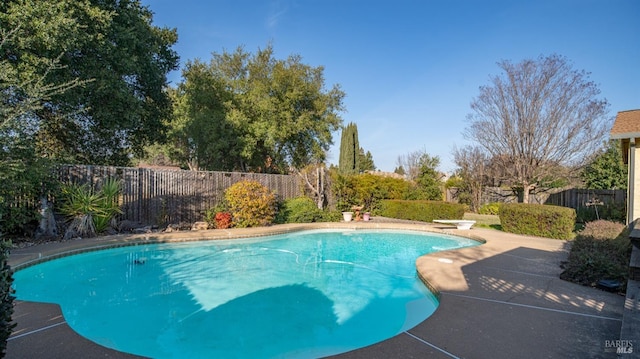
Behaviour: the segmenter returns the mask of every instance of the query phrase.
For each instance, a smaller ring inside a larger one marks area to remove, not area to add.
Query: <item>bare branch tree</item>
[[[461,177],[466,188],[464,190],[468,191],[470,196],[471,202],[470,206],[472,211],[477,212],[481,204],[482,194],[484,185],[487,180],[486,170],[488,161],[486,154],[482,149],[476,146],[467,146],[461,149],[454,148],[454,161],[459,168],[458,174]]]
[[[427,154],[426,150],[422,149],[424,150],[419,150],[408,153],[407,154],[398,156],[396,163],[398,167],[402,167],[404,170],[406,175],[409,180],[416,180],[420,173],[421,164],[421,160],[424,154]]]
[[[327,194],[329,191],[329,185],[327,179],[327,167],[322,163],[318,163],[316,164],[311,164],[300,170],[292,167],[290,170],[298,175],[304,182],[306,192],[310,193],[319,209],[323,210],[327,199]]]
[[[480,95],[470,104],[473,112],[467,116],[470,124],[463,133],[466,138],[475,141],[487,152],[512,186],[522,188],[523,202],[528,203],[530,191],[540,185],[541,181],[550,181],[564,175],[558,172],[558,167],[576,168],[595,151],[605,138],[612,119],[607,116],[608,104],[606,100],[598,98],[600,91],[597,85],[589,80],[589,72],[573,70],[567,58],[557,55],[514,63],[502,61],[497,64],[504,71],[501,75],[492,77],[490,86],[480,86]]]

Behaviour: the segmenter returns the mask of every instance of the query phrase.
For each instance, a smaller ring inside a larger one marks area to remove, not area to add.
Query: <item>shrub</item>
[[[572,239],[576,215],[574,210],[570,208],[548,205],[529,204],[519,203],[505,203],[500,206],[499,217],[502,228],[505,232],[559,239]]]
[[[341,212],[337,210],[330,210],[332,211],[327,211],[323,212],[323,221],[330,222],[342,221],[343,217],[342,212]]]
[[[312,199],[305,196],[295,198],[286,200],[285,200],[280,207],[278,213],[278,223],[307,223],[324,221],[324,216],[323,211],[319,209]]]
[[[12,235],[22,235],[26,225],[37,222],[40,218],[39,207],[39,199],[54,189],[57,183],[54,177],[53,165],[48,159],[36,156],[34,151],[28,146],[32,144],[12,148],[11,143],[3,142],[2,156],[0,160],[0,233]]]
[[[314,201],[308,197],[304,196],[288,199],[281,203],[276,216],[275,223],[307,223],[318,222],[339,221],[342,219],[342,215],[340,211],[324,211],[319,209]]]
[[[581,237],[589,237],[596,240],[604,240],[616,238],[626,229],[625,225],[621,223],[611,221],[603,220],[595,220],[597,221],[587,222],[584,228],[577,234]]]
[[[205,211],[204,216],[204,220],[208,223],[210,228],[218,228],[216,222],[216,216],[220,213],[225,212],[230,214],[228,208],[228,207],[224,201],[222,202],[224,203],[220,203],[209,209]]]
[[[13,305],[14,298],[12,286],[13,280],[11,267],[8,264],[9,251],[11,247],[11,242],[2,240],[4,241],[0,241],[0,295],[1,299],[0,304],[0,357],[4,357],[6,347],[6,343],[12,331],[16,324],[12,323]]]
[[[348,176],[344,176],[336,173],[332,173],[332,191],[335,196],[337,211],[350,211],[353,205],[364,205],[364,210],[376,213],[379,211],[381,201],[387,199],[408,199],[412,190],[412,184],[404,179],[380,176],[368,173]]]
[[[381,202],[381,209],[380,214],[385,217],[430,222],[436,219],[462,219],[464,214],[464,205],[460,204],[436,201],[402,200],[386,200]]]
[[[599,279],[610,279],[619,281],[622,285],[620,291],[624,292],[629,272],[628,268],[631,252],[631,245],[628,235],[628,231],[623,224],[609,221],[600,220],[586,223],[585,228],[579,232],[573,241],[570,253],[560,278],[583,285],[596,286]]]
[[[577,221],[583,223],[600,220],[599,219],[624,223],[626,220],[626,208],[624,203],[617,203],[609,202],[596,207],[595,206],[587,207],[579,207],[577,210]]]
[[[487,215],[498,215],[501,204],[502,203],[496,202],[492,202],[494,203],[489,203],[481,206],[478,210],[479,215],[480,214]]]
[[[232,217],[231,213],[227,212],[217,212],[214,217],[214,222],[215,228],[220,229],[226,229],[231,227],[232,223]]]
[[[276,210],[276,204],[275,195],[266,187],[256,181],[242,181],[234,184],[225,191],[225,199],[235,227],[241,228],[267,225],[273,222]]]

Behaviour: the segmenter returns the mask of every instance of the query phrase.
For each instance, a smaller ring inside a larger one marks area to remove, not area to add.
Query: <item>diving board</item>
[[[433,220],[433,222],[444,224],[450,224],[454,225],[460,230],[467,230],[471,228],[476,222],[475,220]]]

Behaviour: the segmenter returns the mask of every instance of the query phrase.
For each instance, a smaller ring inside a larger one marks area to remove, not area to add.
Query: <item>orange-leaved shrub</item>
[[[228,188],[225,192],[225,198],[229,211],[232,216],[232,221],[235,227],[244,228],[248,227],[263,226],[272,223],[276,212],[276,199],[275,194],[262,184],[256,181],[242,181],[236,183]]]
[[[232,217],[230,213],[228,212],[217,212],[215,215],[214,219],[215,223],[215,228],[220,229],[226,229],[232,226]]]

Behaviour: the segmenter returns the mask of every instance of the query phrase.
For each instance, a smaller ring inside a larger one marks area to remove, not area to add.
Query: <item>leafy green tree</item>
[[[183,72],[183,80],[175,90],[170,91],[174,104],[174,114],[173,121],[169,124],[168,139],[166,149],[168,156],[183,167],[187,167],[192,170],[213,170],[230,171],[240,168],[243,163],[241,154],[242,148],[238,140],[242,137],[242,129],[234,126],[227,118],[225,103],[232,100],[232,94],[227,90],[223,81],[216,77],[215,69],[202,62],[197,60],[187,63]]]
[[[73,81],[83,81],[85,85],[72,87],[46,97],[35,111],[19,119],[21,126],[32,128],[39,155],[62,161],[101,164],[128,164],[132,153],[140,153],[145,144],[164,138],[163,120],[168,117],[171,105],[166,89],[166,74],[177,67],[178,56],[170,47],[178,40],[176,31],[152,26],[152,12],[136,0],[106,1],[92,0],[9,0],[3,2],[0,23],[3,29],[15,29],[15,36],[4,44],[2,56],[19,75],[19,82],[28,83],[33,79],[46,77],[50,84],[66,84]],[[54,58],[58,66],[53,72],[47,64]]]
[[[60,69],[59,59],[38,58],[36,62],[40,65],[36,68],[26,69],[17,67],[10,59],[8,44],[18,41],[21,25],[11,28],[3,22],[0,32],[0,105],[0,177],[0,234],[24,234],[24,225],[37,219],[39,214],[32,204],[51,188],[54,182],[51,169],[52,161],[37,154],[34,136],[38,128],[38,122],[34,120],[34,113],[42,109],[46,100],[82,84],[77,78],[58,84],[50,82],[53,74]],[[5,18],[0,14],[0,20]]]
[[[291,167],[302,168],[310,164],[323,162],[332,141],[332,132],[338,128],[342,121],[338,114],[343,110],[342,102],[344,94],[337,85],[327,91],[324,86],[323,67],[313,67],[303,64],[300,56],[293,55],[284,60],[275,59],[273,49],[270,45],[254,54],[247,53],[241,47],[232,53],[214,53],[210,62],[205,64],[198,60],[188,63],[183,73],[183,81],[179,84],[176,96],[176,122],[170,132],[171,142],[180,144],[177,153],[181,163],[192,162],[190,167],[214,170],[221,169],[278,173],[287,172]]]
[[[442,190],[443,185],[442,180],[442,174],[437,169],[440,163],[440,160],[438,156],[431,156],[425,153],[420,157],[419,164],[419,172],[416,179],[418,199],[433,200],[442,200],[443,193]]]
[[[601,151],[595,155],[593,159],[584,169],[581,173],[581,177],[585,183],[587,189],[626,189],[628,179],[627,175],[628,171],[627,167],[623,162],[619,141],[615,140],[609,140],[605,145]]]
[[[360,160],[359,151],[360,147],[359,145],[357,125],[354,123],[350,123],[342,129],[338,169],[340,173],[344,175],[360,173]]]

